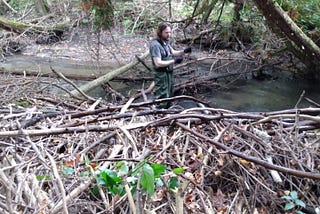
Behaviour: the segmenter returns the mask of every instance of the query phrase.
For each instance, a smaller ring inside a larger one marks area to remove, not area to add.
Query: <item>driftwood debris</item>
[[[317,182],[320,178],[319,165],[319,123],[320,108],[291,109],[274,112],[239,112],[202,106],[186,109],[177,108],[163,109],[155,109],[153,105],[158,102],[164,102],[169,100],[139,101],[132,97],[122,104],[109,103],[105,100],[79,100],[75,98],[54,96],[44,90],[43,84],[54,86],[54,82],[31,78],[3,77],[1,81],[6,84],[6,96],[1,97],[0,120],[0,213],[26,212],[41,213],[78,213],[82,212],[93,213],[103,212],[110,213],[127,213],[134,209],[148,213],[172,213],[176,212],[212,213],[220,211],[255,210],[259,213],[281,213],[283,205],[287,202],[280,198],[289,191],[296,191],[303,194],[302,200],[306,203],[308,209],[313,211],[319,206],[318,201]],[[123,195],[112,195],[106,185],[100,185],[97,176],[104,170],[117,170],[121,163],[125,163],[130,171],[141,164],[161,164],[166,166],[166,171],[161,177],[162,185],[155,186],[155,193],[150,197],[140,185],[135,194],[131,193],[134,181],[126,179],[127,174],[121,174],[125,186]],[[176,177],[179,187],[175,190],[170,190],[167,184],[172,176]],[[179,96],[169,99],[173,102],[179,99],[189,99],[199,102],[195,97]],[[176,168],[185,170],[178,174],[171,173]]]

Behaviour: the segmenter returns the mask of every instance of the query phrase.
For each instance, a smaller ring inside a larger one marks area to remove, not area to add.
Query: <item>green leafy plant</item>
[[[167,168],[164,164],[149,164],[148,162],[149,158],[137,164],[131,171],[126,161],[117,162],[115,168],[113,169],[96,170],[96,177],[98,185],[107,189],[108,192],[114,195],[118,195],[122,196],[126,193],[124,181],[130,186],[133,194],[136,190],[139,182],[143,192],[151,196],[155,193],[155,188],[165,186],[162,177]],[[167,187],[171,189],[175,189],[179,186],[179,182],[176,175],[183,172],[185,170],[182,168],[176,168],[168,175],[172,175],[167,183]],[[93,194],[98,194],[98,186],[97,186],[92,189]],[[88,159],[85,159],[86,165],[89,165],[90,163]]]
[[[124,195],[125,191],[123,182],[121,177],[117,175],[115,171],[108,169],[106,169],[102,171],[101,172],[98,176],[97,180],[99,185],[107,187],[108,191],[109,192],[115,195]]]
[[[282,196],[281,198],[286,200],[288,202],[285,205],[284,210],[287,211],[291,210],[298,214],[302,214],[303,212],[299,210],[302,206],[304,208],[306,207],[305,203],[301,200],[299,199],[298,194],[296,191],[291,191],[289,195],[287,196]]]
[[[18,106],[24,107],[27,107],[31,105],[31,102],[27,100],[19,100],[14,103]]]
[[[152,167],[148,164],[144,164],[143,169],[142,167],[141,178],[141,186],[147,191],[150,196],[153,195],[155,186],[154,184],[155,182],[155,173]]]
[[[161,164],[149,164],[146,162],[147,160],[144,161],[138,164],[131,175],[132,178],[132,176],[136,178],[137,179],[130,179],[132,180],[136,180],[136,182],[141,175],[141,179],[140,182],[143,189],[147,192],[149,196],[152,196],[155,191],[155,186],[162,186],[163,184],[161,181],[161,176],[164,172],[166,170],[166,166],[165,166]],[[135,186],[137,184],[135,183],[131,183]]]
[[[302,29],[303,31],[307,32],[314,29],[315,28],[320,28],[320,16],[318,12],[320,10],[319,1],[317,0],[311,0],[307,1],[303,0],[289,0],[285,1],[281,0],[277,0],[277,1],[282,8],[286,11],[287,11],[290,17],[293,18]]]
[[[51,175],[36,175],[36,179],[39,181],[43,180],[48,181],[51,179],[50,176]]]
[[[14,1],[10,1],[8,2],[11,7],[17,10],[24,9],[27,7],[31,7],[33,3],[32,1],[28,1],[12,0]]]
[[[156,164],[149,164],[150,158],[146,158],[146,159],[136,164],[131,166],[130,162],[122,161],[116,162],[114,169],[103,169],[95,168],[96,164],[92,163],[91,162],[88,156],[85,156],[84,161],[85,165],[89,167],[93,167],[93,173],[97,181],[97,185],[92,189],[92,193],[95,195],[99,194],[99,187],[106,188],[107,192],[113,195],[118,195],[123,196],[126,192],[125,186],[127,183],[131,190],[133,195],[137,189],[138,185],[141,187],[142,193],[152,196],[154,193],[156,188],[163,187],[169,188],[170,190],[174,190],[179,187],[180,184],[177,175],[184,172],[186,170],[183,168],[175,168],[168,172],[166,166],[162,164],[154,163]],[[62,175],[67,176],[71,176],[75,175],[75,171],[74,166],[70,163],[65,163],[61,168]],[[92,175],[92,170],[87,170],[80,173],[80,176],[85,176]],[[37,180],[48,179],[47,177],[43,176],[37,176]],[[165,180],[163,174],[167,171]]]

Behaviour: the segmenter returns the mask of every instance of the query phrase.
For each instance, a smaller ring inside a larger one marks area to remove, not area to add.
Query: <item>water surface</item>
[[[316,81],[308,80],[300,76],[293,76],[283,72],[273,73],[272,79],[263,80],[263,81],[254,79],[238,80],[227,89],[212,90],[203,94],[215,107],[224,108],[236,111],[273,111],[294,108],[297,104],[297,107],[308,107],[312,105],[304,99],[306,97],[320,104],[320,84]],[[300,102],[299,100],[302,94],[304,95]]]

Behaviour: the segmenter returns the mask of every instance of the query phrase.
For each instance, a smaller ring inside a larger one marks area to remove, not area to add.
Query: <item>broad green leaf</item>
[[[154,173],[154,177],[156,178],[160,178],[161,174],[166,170],[166,166],[165,166],[161,164],[152,164],[151,166],[153,169]]]
[[[148,191],[149,196],[152,196],[154,192],[154,172],[152,168],[149,164],[145,164],[142,169],[141,184],[142,187]]]
[[[129,171],[129,168],[127,164],[124,164],[120,166],[118,174],[120,176],[127,175]]]
[[[109,169],[106,169],[102,171],[104,172],[108,175],[113,178],[117,177],[117,175],[114,171]]]
[[[296,211],[296,214],[306,214],[304,212],[300,211]]]
[[[177,178],[178,177],[172,177],[169,182],[169,187],[170,189],[174,189],[178,188],[179,184],[179,182]]]
[[[117,194],[121,195],[119,194],[123,191],[121,190],[123,189],[119,190],[119,185],[122,185],[122,181],[120,177],[118,177],[116,173],[112,170],[108,169],[106,169],[100,173],[100,180],[98,177],[98,183],[103,185],[103,181],[109,192],[116,195]]]
[[[110,185],[114,185],[115,183],[116,182],[112,179],[113,178],[109,176],[106,171],[102,171],[100,174],[100,175],[102,179],[106,185],[106,186]]]
[[[98,184],[103,186],[104,185],[106,184],[105,180],[101,177],[97,177],[97,179],[96,179]]]
[[[282,196],[281,199],[289,200],[293,200],[292,199],[290,196]]]
[[[162,187],[164,183],[163,183],[162,179],[158,178],[155,178],[156,187]]]
[[[105,169],[107,170],[102,171],[100,175],[101,175],[101,177],[104,181],[107,188],[108,186],[108,189],[112,189],[112,187],[118,183],[121,183],[122,182],[121,178],[117,176],[117,174],[113,171],[109,169]]]
[[[114,195],[118,195],[123,196],[125,194],[125,190],[123,185],[121,184],[117,184],[119,185],[114,185],[110,192],[114,194]]]
[[[37,175],[36,178],[38,181],[42,180],[44,177],[45,176]]]
[[[293,200],[298,199],[298,193],[296,191],[292,191],[291,190],[290,195]]]
[[[119,168],[125,164],[127,163],[124,161],[120,161],[116,163],[116,167]]]
[[[298,199],[297,199],[293,202],[295,202],[295,204],[305,208],[306,206],[304,202]]]
[[[181,168],[174,168],[173,171],[175,174],[179,174],[183,172],[184,172],[184,168],[180,167]]]
[[[94,195],[98,195],[99,194],[99,190],[97,186],[94,186],[92,190],[92,194]]]
[[[293,209],[295,206],[295,204],[291,202],[292,203],[287,203],[284,208],[285,212],[286,211]]]
[[[72,175],[74,172],[75,171],[73,167],[65,167],[65,165],[62,169],[63,174],[68,175]]]
[[[121,178],[117,176],[117,175],[114,171],[109,169],[105,169],[105,170],[101,172],[101,174],[106,181],[107,184],[112,184],[112,185],[116,183],[121,182]]]

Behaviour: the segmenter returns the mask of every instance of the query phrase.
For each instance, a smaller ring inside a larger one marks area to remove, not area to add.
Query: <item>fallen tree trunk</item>
[[[129,70],[131,68],[139,63],[139,60],[135,60],[115,70],[111,71],[108,73],[86,84],[82,85],[79,89],[84,92],[87,92],[99,86],[104,83],[105,83],[122,74]],[[71,94],[75,96],[80,96],[80,94],[78,90],[74,90],[70,92],[72,93]],[[142,59],[146,58],[149,54],[149,50],[148,50],[140,57],[138,58]]]
[[[269,0],[253,0],[266,19],[267,23],[273,30],[277,34],[281,36],[285,36],[289,41],[289,45],[293,48],[292,52],[313,72],[320,72],[320,49],[296,24],[279,5],[275,1]]]
[[[53,25],[45,26],[38,25],[25,23],[21,22],[13,21],[9,19],[3,18],[5,17],[0,17],[0,28],[20,34],[27,31],[38,32],[46,31],[47,32],[62,32],[69,28],[69,25],[65,23],[61,23]]]

